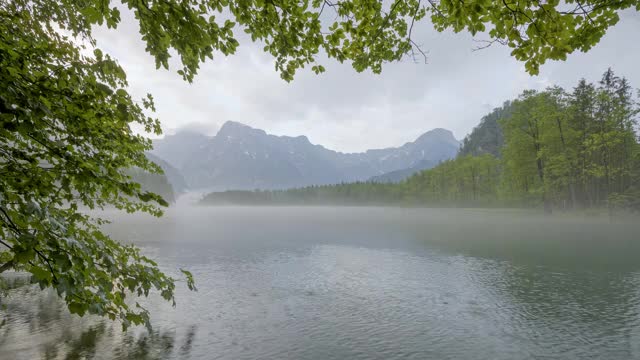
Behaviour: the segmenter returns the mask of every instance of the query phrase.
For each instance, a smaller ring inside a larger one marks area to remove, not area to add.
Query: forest
[[[205,204],[323,204],[368,205],[392,204],[425,206],[506,207],[542,208],[547,212],[559,210],[615,208],[640,211],[640,145],[638,141],[638,94],[626,78],[618,76],[609,68],[597,83],[591,83],[582,78],[570,92],[556,85],[542,91],[526,90],[517,99],[507,102],[484,117],[476,128],[464,139],[458,156],[431,169],[420,172],[399,183],[360,182],[272,191],[231,191],[210,193],[201,202]]]

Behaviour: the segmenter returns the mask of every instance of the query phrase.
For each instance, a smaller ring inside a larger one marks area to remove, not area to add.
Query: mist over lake
[[[105,228],[112,237],[136,244],[166,271],[176,275],[180,267],[193,272],[199,292],[189,292],[184,283],[178,283],[175,309],[155,295],[141,302],[151,313],[153,334],[138,326],[123,333],[118,323],[90,316],[82,318],[69,314],[55,294],[28,285],[9,290],[5,321],[0,327],[0,359],[74,359],[78,358],[117,359],[448,359],[518,359],[541,358],[570,359],[640,359],[640,243],[638,222],[574,215],[546,217],[530,211],[506,210],[428,209],[353,207],[193,207],[180,205],[170,208],[163,218],[106,212],[115,222]],[[16,286],[24,281],[16,274],[10,276]]]

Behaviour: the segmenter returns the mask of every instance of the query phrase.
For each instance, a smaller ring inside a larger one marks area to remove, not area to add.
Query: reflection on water
[[[56,295],[25,284],[25,277],[13,276],[6,279],[13,289],[0,300],[0,359],[283,359],[425,359],[518,359],[541,358],[574,359],[640,359],[640,243],[637,224],[610,224],[606,221],[574,219],[552,220],[504,213],[456,210],[313,208],[207,208],[194,211],[177,211],[160,220],[129,216],[108,229],[114,236],[135,242],[171,272],[182,266],[193,271],[200,292],[188,292],[182,283],[177,288],[177,308],[153,297],[143,303],[152,313],[153,333],[139,327],[123,333],[118,323],[69,315]]]
[[[118,324],[103,319],[88,317],[81,319],[68,313],[63,303],[53,291],[40,291],[38,287],[30,285],[26,275],[16,274],[5,278],[10,294],[2,298],[2,317],[0,329],[0,358],[5,359],[95,359],[168,359],[177,354],[187,357],[195,334],[195,326],[190,330],[182,344],[176,344],[175,333],[155,328],[151,333],[142,329],[136,329],[123,334]]]

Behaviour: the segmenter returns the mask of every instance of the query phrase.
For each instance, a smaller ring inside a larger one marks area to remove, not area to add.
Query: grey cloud
[[[164,132],[167,134],[174,134],[179,131],[185,131],[194,132],[210,136],[214,135],[219,131],[220,127],[216,123],[210,122],[188,122],[190,123],[182,124],[176,128],[169,128]]]
[[[621,22],[608,33],[601,43],[587,54],[572,54],[566,62],[551,62],[542,67],[540,76],[531,77],[524,70],[524,65],[511,57],[507,47],[495,46],[479,51],[471,51],[477,45],[469,34],[438,33],[426,22],[414,30],[418,41],[429,54],[428,64],[414,63],[409,59],[386,65],[379,76],[369,72],[357,73],[349,65],[323,59],[327,72],[318,76],[307,69],[300,71],[292,83],[285,83],[274,70],[273,60],[262,51],[262,45],[252,43],[240,35],[241,45],[236,55],[227,58],[220,56],[204,64],[193,84],[188,84],[175,74],[175,67],[170,71],[156,70],[152,58],[145,53],[133,19],[125,15],[122,26],[116,31],[97,30],[98,45],[118,59],[128,72],[132,92],[139,97],[150,91],[156,99],[159,117],[165,130],[173,131],[179,127],[201,124],[204,131],[212,131],[228,120],[235,120],[276,134],[307,135],[311,141],[342,151],[360,151],[365,149],[399,145],[432,128],[441,127],[451,129],[459,139],[467,134],[487,111],[529,88],[541,89],[553,83],[569,88],[583,75],[594,81],[610,65],[620,74],[627,76],[636,87],[640,86],[640,71],[637,66],[640,48],[633,46],[640,19],[636,11],[623,14]]]

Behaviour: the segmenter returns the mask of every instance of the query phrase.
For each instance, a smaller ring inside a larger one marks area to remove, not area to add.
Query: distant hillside
[[[496,108],[490,113],[486,115],[481,119],[480,124],[475,127],[470,134],[463,139],[459,154],[460,156],[469,155],[478,156],[484,154],[490,154],[500,158],[500,150],[504,144],[504,139],[503,132],[498,122],[502,118],[510,117],[512,110],[511,102],[507,101],[500,107]]]
[[[155,155],[148,153],[146,153],[147,158],[162,168],[165,174],[156,174],[147,172],[137,168],[128,170],[129,175],[132,176],[133,180],[142,185],[142,190],[152,192],[162,196],[167,202],[171,203],[175,202],[176,194],[182,193],[187,190],[186,182],[178,170],[167,162]]]
[[[185,130],[172,135],[167,135],[162,139],[157,139],[153,141],[153,149],[151,153],[166,161],[177,169],[181,168],[182,164],[189,162],[191,157],[201,153],[203,149],[211,139],[210,137],[193,131]]]
[[[396,183],[400,182],[421,171],[425,170],[430,169],[438,165],[438,162],[428,160],[424,160],[413,166],[409,168],[398,170],[383,174],[384,175],[375,176],[369,179],[370,182],[383,183]]]
[[[134,181],[140,184],[143,191],[149,191],[162,196],[164,200],[170,203],[175,203],[175,194],[173,188],[164,174],[155,174],[144,171],[140,169],[130,169],[128,172]]]
[[[181,193],[185,192],[188,188],[186,181],[178,169],[177,169],[166,161],[157,156],[150,153],[146,153],[148,159],[160,166],[162,168],[167,179],[176,193]]]
[[[182,173],[189,188],[194,189],[224,190],[235,189],[278,189],[345,182],[361,181],[394,171],[411,168],[426,163],[435,163],[455,157],[460,144],[449,130],[437,129],[426,132],[414,141],[395,148],[369,150],[362,153],[341,153],[313,144],[304,136],[292,137],[271,135],[262,130],[253,128],[236,122],[226,122],[216,136],[210,137],[192,133],[179,133],[154,142],[154,149],[152,153],[167,161]]]

